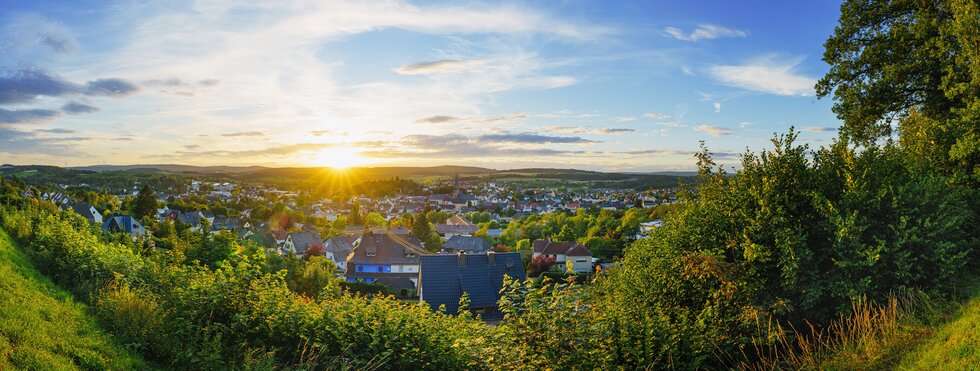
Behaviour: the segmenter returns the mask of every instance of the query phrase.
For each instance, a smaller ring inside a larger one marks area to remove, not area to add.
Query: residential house
[[[457,214],[451,217],[444,223],[436,224],[435,227],[437,233],[441,236],[446,238],[450,238],[453,236],[472,236],[475,232],[479,230],[479,226],[471,223],[464,218]]]
[[[86,219],[91,223],[101,225],[103,222],[103,217],[97,210],[94,206],[84,202],[69,202],[62,205],[62,209],[69,209],[80,215]]]
[[[323,247],[324,253],[327,258],[334,262],[338,269],[343,272],[346,272],[347,268],[347,259],[355,247],[351,240],[345,236],[335,236],[324,242]]]
[[[370,283],[375,282],[381,283],[395,291],[402,290],[414,291],[418,280],[419,264],[419,256],[429,254],[422,246],[421,241],[413,235],[395,235],[382,232],[378,233],[370,231],[362,236],[360,242],[348,256],[345,277],[348,282],[362,281]]]
[[[556,268],[560,269],[564,269],[568,261],[572,261],[572,270],[581,273],[592,272],[592,254],[588,248],[579,244],[572,242],[557,242],[549,240],[535,240],[533,243],[533,257],[542,256],[555,258]]]
[[[445,242],[442,247],[442,251],[448,253],[485,253],[491,249],[491,244],[485,239],[481,237],[464,236],[454,235]]]
[[[470,302],[469,309],[472,313],[480,314],[484,320],[500,320],[503,316],[498,307],[498,303],[505,275],[518,280],[526,280],[526,273],[519,253],[497,253],[490,252],[479,254],[451,254],[429,255],[420,257],[420,270],[418,274],[419,296],[421,301],[429,304],[433,311],[444,305],[447,313],[456,314],[459,309],[459,301],[463,294],[467,294]]]
[[[281,254],[285,255],[291,252],[298,256],[302,256],[307,253],[308,250],[316,246],[322,249],[323,247],[323,242],[319,233],[315,231],[311,230],[309,231],[297,232],[289,233],[281,248]]]
[[[138,237],[147,236],[147,231],[134,217],[127,215],[118,215],[110,217],[102,223],[101,228],[102,230],[116,233],[123,233],[131,235],[134,239]]]

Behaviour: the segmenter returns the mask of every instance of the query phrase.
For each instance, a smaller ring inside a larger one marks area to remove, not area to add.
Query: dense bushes
[[[823,324],[850,308],[851,299],[860,296],[882,301],[893,291],[920,289],[939,296],[947,295],[958,281],[978,240],[967,232],[975,214],[957,189],[946,185],[942,178],[909,166],[901,149],[888,145],[857,150],[842,141],[816,151],[808,160],[808,147],[795,145],[793,131],[775,140],[775,151],[743,155],[742,169],[733,176],[711,171],[714,165],[706,150],[701,156],[701,180],[697,195],[685,198],[685,206],[669,217],[665,228],[658,229],[651,238],[637,242],[627,252],[620,269],[611,272],[611,278],[601,281],[595,302],[607,327],[631,329],[614,335],[616,364],[641,365],[657,362],[696,368],[714,364],[721,355],[740,355],[749,344],[767,343],[768,339],[757,337],[759,324],[772,320],[801,325],[803,320]]]
[[[467,345],[470,339],[480,340],[487,328],[475,320],[430,313],[427,306],[406,304],[391,298],[367,298],[338,294],[327,300],[316,300],[294,294],[286,285],[283,275],[265,272],[262,253],[249,253],[241,249],[213,269],[196,263],[182,264],[167,252],[139,253],[128,245],[102,241],[87,229],[80,229],[75,216],[69,213],[51,212],[30,204],[19,207],[7,202],[0,210],[3,228],[13,234],[48,275],[83,298],[89,297],[104,325],[128,344],[161,363],[176,367],[205,369],[255,367],[269,364],[336,368],[382,364],[384,368],[407,369],[458,369],[474,367],[482,347]]]

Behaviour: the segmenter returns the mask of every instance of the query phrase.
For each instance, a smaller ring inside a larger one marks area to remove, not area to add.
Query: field
[[[123,347],[115,343],[112,337],[97,326],[93,318],[87,315],[85,305],[74,301],[70,294],[55,285],[48,279],[40,274],[26,256],[16,248],[8,235],[0,230],[0,369],[63,370],[81,369],[86,370],[116,369],[125,370],[150,368],[139,358],[131,354]]]

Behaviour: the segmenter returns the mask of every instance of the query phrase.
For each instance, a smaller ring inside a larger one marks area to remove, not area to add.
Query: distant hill
[[[451,177],[457,175],[466,180],[477,181],[533,182],[539,186],[563,185],[596,186],[630,189],[643,189],[673,187],[681,182],[694,183],[693,173],[679,172],[647,173],[618,173],[571,169],[535,168],[500,170],[478,167],[449,165],[426,167],[359,167],[342,170],[320,167],[200,166],[169,164],[139,164],[135,165],[101,165],[63,168],[55,166],[0,166],[0,175],[13,175],[39,183],[71,184],[84,183],[106,186],[110,185],[114,188],[122,187],[135,181],[148,181],[152,179],[176,179],[182,176],[193,177],[202,180],[236,180],[289,186],[298,185],[317,186],[325,184],[345,184],[396,178],[420,180],[427,177]]]
[[[136,165],[98,165],[75,167],[71,167],[71,169],[102,172],[107,171],[122,171],[142,169],[154,169],[163,171],[176,172],[207,173],[237,173],[261,170],[268,168],[259,166],[238,167],[234,166],[200,166],[169,164],[138,164]]]

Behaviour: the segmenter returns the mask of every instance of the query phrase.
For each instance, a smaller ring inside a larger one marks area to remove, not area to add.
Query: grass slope
[[[70,294],[56,286],[48,279],[39,273],[26,256],[16,248],[8,235],[0,229],[0,369],[63,370],[81,369],[90,370],[128,370],[149,368],[142,360],[114,342],[110,336],[97,326],[94,320],[85,313],[85,306],[74,301]]]
[[[937,331],[920,345],[904,356],[898,369],[913,370],[980,370],[980,288],[978,288],[970,301],[961,306],[953,320],[939,327]]]

